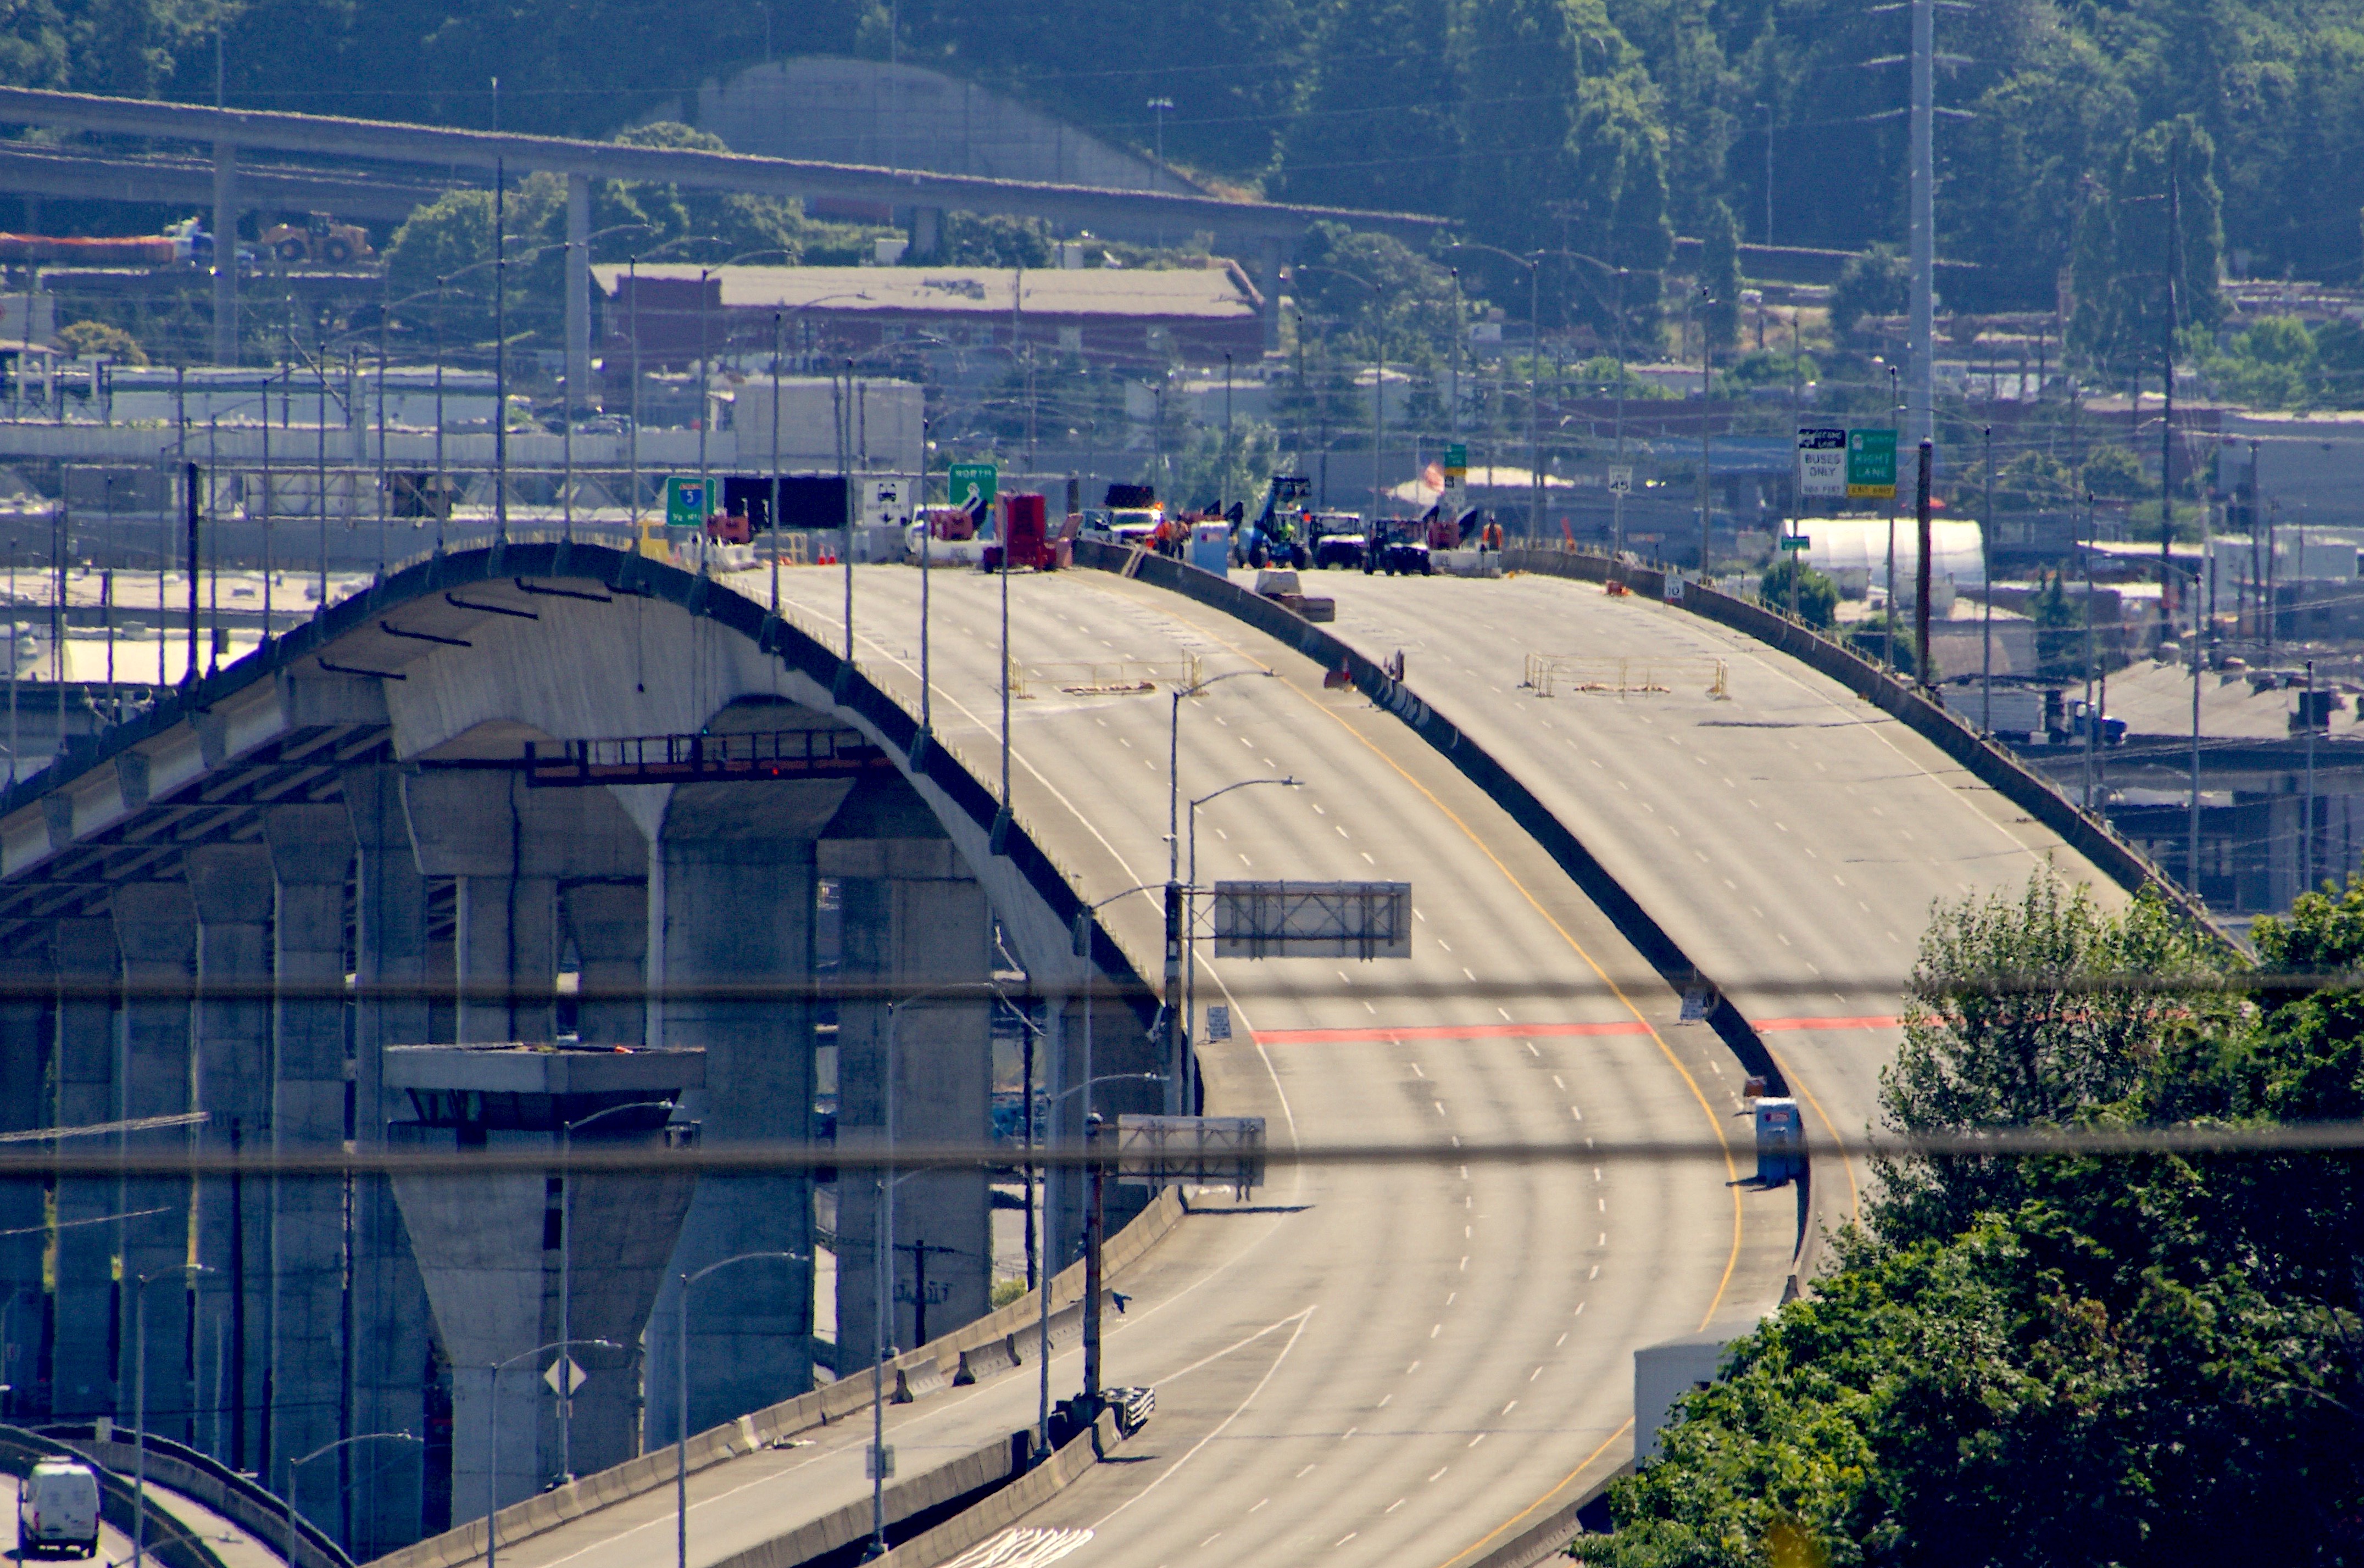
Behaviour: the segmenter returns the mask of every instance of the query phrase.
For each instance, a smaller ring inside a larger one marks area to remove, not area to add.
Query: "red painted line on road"
[[[1258,1044],[1268,1045],[1366,1042],[1392,1043],[1429,1040],[1556,1038],[1646,1034],[1647,1027],[1639,1021],[1624,1020],[1596,1023],[1517,1023],[1455,1026],[1362,1027],[1358,1028],[1258,1030],[1254,1036]],[[1760,1032],[1893,1029],[1901,1026],[1901,1019],[1890,1017],[1778,1018],[1756,1020],[1753,1027]]]
[[[1857,1017],[1853,1018],[1804,1018],[1754,1020],[1753,1027],[1759,1032],[1813,1030],[1844,1030],[1892,1029],[1901,1027],[1901,1019],[1892,1017]]]
[[[1255,1031],[1255,1039],[1259,1044],[1300,1044],[1367,1041],[1391,1043],[1420,1040],[1547,1038],[1578,1036],[1629,1035],[1648,1033],[1647,1026],[1636,1019],[1600,1023],[1504,1024],[1465,1026],[1372,1027]]]

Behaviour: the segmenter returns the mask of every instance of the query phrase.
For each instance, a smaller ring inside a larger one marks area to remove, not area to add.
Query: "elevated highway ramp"
[[[1199,997],[1232,1006],[1233,1040],[1203,1046],[1209,1113],[1266,1116],[1275,1143],[1380,1142],[1411,1149],[1514,1138],[1568,1144],[1567,1163],[1286,1168],[1242,1211],[1193,1218],[1110,1341],[1109,1379],[1158,1385],[1158,1417],[1125,1454],[1061,1496],[1057,1515],[1095,1533],[1074,1561],[1158,1563],[1203,1543],[1228,1560],[1464,1562],[1601,1480],[1626,1458],[1634,1348],[1710,1326],[1745,1326],[1779,1298],[1796,1234],[1793,1195],[1732,1185],[1751,1170],[1733,1058],[1704,1027],[1678,1025],[1681,1001],[1501,811],[1383,711],[1353,692],[1324,691],[1319,665],[1223,617],[1137,584],[1080,573],[1009,581],[1020,689],[1010,706],[1015,814],[1094,900],[1164,878],[1171,673],[1196,658],[1200,677],[1266,667],[1186,702],[1178,739],[1186,799],[1246,778],[1295,775],[1304,787],[1241,789],[1199,814],[1199,876],[1409,880],[1419,918],[1409,964],[1202,960]],[[973,573],[942,572],[930,584],[937,735],[981,775],[998,768],[999,583]],[[918,707],[920,575],[888,567],[855,573],[856,653],[870,677]],[[1579,1152],[1597,1129],[1609,1139],[1733,1137],[1730,1159],[1652,1166],[1591,1164]],[[838,573],[786,573],[792,618],[824,643],[842,636]],[[1144,895],[1119,900],[1104,917],[1146,972],[1160,939],[1159,909]],[[956,1425],[1023,1425],[1032,1395],[1028,1377],[1014,1390],[970,1395]]]
[[[1335,597],[1334,635],[1375,661],[1401,657],[1405,687],[1480,743],[1566,825],[1751,1021],[1802,1097],[1813,1135],[1850,1149],[1878,1118],[1879,1073],[1901,1039],[1897,1020],[1922,934],[1940,903],[2019,891],[2042,866],[2091,889],[2103,907],[2123,906],[2125,891],[2054,833],[1912,731],[1828,676],[1748,637],[1651,596],[1607,595],[1600,584],[1527,573],[1500,579],[1400,578],[1323,572],[1307,575],[1307,591]],[[1865,1173],[1854,1158],[1816,1196],[1821,1221],[1835,1225],[1855,1212]]]

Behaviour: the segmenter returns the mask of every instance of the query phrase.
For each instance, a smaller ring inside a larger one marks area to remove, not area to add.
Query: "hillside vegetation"
[[[978,80],[1143,150],[1155,140],[1151,98],[1171,99],[1164,142],[1169,159],[1210,176],[1297,200],[1448,213],[1492,245],[1574,249],[1619,266],[1656,270],[1671,232],[1702,233],[1721,202],[1755,243],[1776,243],[1854,249],[1902,237],[1906,10],[1836,0],[1184,0],[1147,7],[1051,0],[901,0],[891,41],[888,6],[865,0],[720,0],[686,28],[679,8],[652,0],[519,0],[491,7],[414,0],[29,0],[0,12],[0,80],[97,92],[211,100],[219,30],[226,98],[235,105],[488,125],[498,75],[504,123],[520,128],[597,135],[686,99],[697,83],[776,52],[896,56]],[[2345,282],[2358,273],[2364,165],[2364,0],[1983,0],[1976,7],[1942,7],[1939,137],[1941,249],[1980,268],[1953,285],[1962,308],[2049,307],[2085,208],[2123,178],[2130,146],[2180,115],[2205,135],[2224,196],[2225,253],[2234,271]],[[1571,272],[1567,308],[1589,310],[1591,284]]]

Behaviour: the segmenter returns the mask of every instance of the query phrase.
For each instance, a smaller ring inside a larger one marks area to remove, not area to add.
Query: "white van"
[[[88,1465],[70,1459],[45,1459],[37,1462],[30,1475],[19,1484],[17,1530],[17,1556],[20,1561],[50,1551],[87,1558],[96,1556],[100,1533],[100,1491],[96,1475]]]

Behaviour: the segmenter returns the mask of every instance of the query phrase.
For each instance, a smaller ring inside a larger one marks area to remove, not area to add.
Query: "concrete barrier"
[[[1379,665],[1330,633],[1221,576],[1146,552],[1093,541],[1077,541],[1076,564],[1138,578],[1223,611],[1313,659],[1327,671],[1345,670],[1356,689],[1405,722],[1527,831],[1665,980],[1679,993],[1703,984],[1715,1000],[1707,1020],[1751,1075],[1763,1075],[1777,1093],[1788,1091],[1778,1064],[1745,1018],[1645,909],[1604,869],[1592,852],[1485,749],[1384,672]]]
[[[2228,949],[2236,945],[2199,901],[2102,820],[2080,808],[2004,746],[1987,739],[1916,684],[1895,677],[1832,639],[1749,600],[1685,581],[1678,607],[1752,638],[1801,661],[1887,712],[2062,839],[2131,894],[2155,895]],[[1636,593],[1664,603],[1667,571],[1637,565],[1589,552],[1523,549],[1503,552],[1508,569],[1605,584],[1611,572]]]
[[[151,1483],[203,1505],[287,1558],[293,1568],[353,1568],[351,1558],[333,1539],[298,1513],[294,1518],[294,1549],[291,1556],[286,1544],[289,1524],[285,1503],[254,1480],[178,1441],[151,1434],[146,1444],[145,1471]],[[117,1428],[111,1441],[96,1441],[95,1428],[86,1425],[44,1426],[38,1434],[81,1453],[106,1470],[127,1476],[138,1474],[140,1466],[139,1445],[125,1437],[129,1429]]]
[[[1071,1439],[1046,1462],[945,1522],[896,1547],[876,1562],[887,1568],[933,1568],[1009,1527],[1064,1490],[1111,1454],[1123,1440],[1112,1411],[1103,1411],[1091,1428]]]
[[[221,1559],[204,1540],[189,1534],[169,1515],[162,1515],[152,1497],[148,1511],[147,1551],[168,1568],[225,1568]],[[0,1427],[0,1468],[21,1478],[40,1460],[56,1457],[91,1459],[74,1446],[18,1427]],[[100,1479],[102,1521],[128,1536],[135,1529],[137,1503],[132,1484],[128,1475],[101,1462],[96,1464]],[[151,1485],[162,1486],[151,1465]]]
[[[686,1446],[686,1467],[692,1473],[867,1409],[872,1396],[868,1366],[798,1396],[692,1436]],[[1041,1308],[1038,1290],[889,1362],[889,1371],[915,1398],[955,1383],[965,1356],[974,1373],[991,1366],[997,1355],[1008,1365],[1022,1364]],[[500,1510],[494,1519],[501,1546],[511,1546],[614,1504],[673,1484],[676,1453],[669,1445]],[[1104,1246],[1105,1288],[1171,1232],[1186,1213],[1176,1188],[1167,1188]],[[479,1518],[376,1560],[370,1568],[454,1568],[485,1556],[485,1521]],[[1050,1281],[1054,1316],[1083,1300],[1085,1266],[1078,1262]]]
[[[957,1459],[885,1487],[879,1502],[888,1528],[953,1507],[984,1493],[1003,1491],[1010,1478],[1024,1473],[1031,1434],[1021,1431],[983,1446]],[[783,1534],[720,1560],[713,1568],[799,1568],[860,1540],[873,1532],[873,1510],[870,1499],[864,1497]]]

